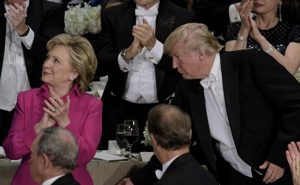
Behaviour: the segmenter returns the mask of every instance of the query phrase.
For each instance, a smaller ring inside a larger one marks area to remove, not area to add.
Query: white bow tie
[[[157,179],[161,179],[162,175],[162,171],[158,169],[159,170],[155,170],[155,174],[157,178]]]
[[[158,12],[158,11],[157,9],[153,10],[149,9],[151,10],[145,10],[135,9],[135,14],[137,17],[141,17],[148,16],[153,17],[157,16]]]
[[[217,81],[215,76],[212,74],[209,75],[209,76],[201,80],[200,83],[204,89],[208,89],[213,84]]]

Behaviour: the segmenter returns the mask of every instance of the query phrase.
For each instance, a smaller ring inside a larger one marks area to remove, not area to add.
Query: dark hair
[[[166,104],[159,104],[154,107],[149,111],[148,116],[148,127],[149,133],[153,135],[157,143],[162,147],[166,149],[171,149],[175,150],[181,148],[190,144],[191,134],[191,120],[189,115],[179,108],[175,106]]]

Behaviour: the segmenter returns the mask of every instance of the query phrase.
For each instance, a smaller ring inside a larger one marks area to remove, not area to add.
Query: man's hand
[[[22,35],[29,29],[27,25],[26,24],[27,10],[26,5],[24,0],[23,3],[21,5],[16,3],[13,5],[9,5],[9,9],[8,10],[5,14],[5,16],[8,20],[13,26],[16,31],[17,31],[19,35]]]
[[[125,178],[121,180],[118,184],[119,185],[134,185],[130,179],[131,178]]]
[[[127,54],[128,59],[132,60],[142,49],[143,47],[140,42],[137,38],[134,38],[133,42],[131,44],[127,49],[127,51],[126,56]]]
[[[144,18],[143,20],[143,24],[138,24],[133,27],[133,36],[139,40],[143,46],[150,50],[155,46],[156,40],[155,34],[154,30]]]
[[[293,184],[296,185],[300,185],[300,150],[300,142],[294,143],[296,142],[290,142],[292,143],[288,144],[288,150],[286,152],[286,157],[289,164],[290,168],[293,178]]]
[[[272,183],[276,181],[282,177],[284,173],[284,169],[268,161],[266,161],[260,166],[258,167],[261,169],[267,169],[266,173],[263,179],[263,182],[267,184],[270,183]]]

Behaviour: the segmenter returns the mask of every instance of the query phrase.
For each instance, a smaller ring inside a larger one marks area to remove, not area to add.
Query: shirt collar
[[[136,9],[146,11],[157,11],[159,6],[160,1],[157,2],[157,3],[152,6],[152,7],[147,10],[143,8],[143,7],[138,5],[137,3],[136,5]]]
[[[213,64],[210,72],[209,75],[201,80],[200,83],[203,87],[203,88],[207,89],[208,88],[212,85],[217,82],[219,82],[221,81],[220,76],[221,72],[220,63],[220,57],[219,53],[217,53],[213,62]]]
[[[217,53],[214,60],[213,65],[212,67],[209,75],[211,75],[215,77],[217,82],[220,80],[219,77],[218,73],[219,75],[220,65],[220,55],[221,54]]]
[[[50,185],[54,183],[57,179],[65,175],[66,174],[61,174],[63,175],[56,176],[46,180],[47,181],[44,181],[42,185]]]
[[[180,156],[178,155],[174,157],[170,160],[163,164],[162,169],[162,175],[161,175],[162,177],[164,173],[165,173],[167,169],[176,158]]]

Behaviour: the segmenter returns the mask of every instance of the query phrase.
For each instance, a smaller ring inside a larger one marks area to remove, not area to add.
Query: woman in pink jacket
[[[55,36],[47,43],[48,55],[43,65],[42,76],[42,81],[45,83],[41,87],[20,93],[18,99],[16,109],[10,131],[3,144],[7,157],[11,159],[18,159],[22,158],[22,162],[15,175],[12,181],[12,185],[36,185],[31,176],[29,165],[30,153],[30,148],[33,141],[42,128],[56,126],[63,127],[69,130],[75,135],[79,147],[79,151],[76,169],[72,173],[76,180],[82,185],[92,185],[93,181],[87,170],[86,166],[93,158],[101,137],[102,125],[102,102],[94,97],[85,93],[85,89],[93,78],[97,64],[97,60],[92,47],[88,41],[82,37],[63,34]]]

